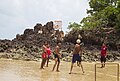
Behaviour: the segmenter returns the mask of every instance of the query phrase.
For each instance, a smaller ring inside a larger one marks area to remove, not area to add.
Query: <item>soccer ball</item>
[[[78,39],[75,41],[79,44],[81,41],[82,40]]]

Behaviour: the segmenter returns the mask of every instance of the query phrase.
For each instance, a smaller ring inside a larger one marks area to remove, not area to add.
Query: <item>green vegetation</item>
[[[71,30],[76,29],[82,29],[80,28],[84,29],[88,29],[86,30],[90,29],[94,29],[109,28],[116,28],[119,32],[120,30],[120,0],[88,0],[89,2],[90,10],[87,10],[88,17],[83,18],[81,22],[80,23],[80,24],[73,22],[75,23],[70,23],[68,27],[68,29],[73,29]]]
[[[68,26],[68,29],[76,30],[80,30],[81,25],[75,22],[73,23],[70,22]]]

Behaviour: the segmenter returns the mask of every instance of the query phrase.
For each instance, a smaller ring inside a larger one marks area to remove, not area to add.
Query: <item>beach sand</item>
[[[85,72],[84,75],[82,72],[80,67],[79,67],[75,64],[73,69],[73,73],[71,74],[69,74],[70,67],[71,63],[69,62],[67,62],[61,61],[60,68],[60,72],[53,71],[53,72],[51,71],[53,66],[54,62],[53,60],[50,60],[49,67],[45,67],[45,69],[40,70],[40,62],[34,61],[26,61],[16,60],[4,59],[0,59],[0,81],[95,81],[95,67],[94,69],[95,62],[90,63],[88,62],[82,62]],[[118,66],[114,65],[109,64],[108,66],[107,64],[105,68],[100,68],[100,65],[97,65],[97,74],[96,81],[117,81],[117,67]]]

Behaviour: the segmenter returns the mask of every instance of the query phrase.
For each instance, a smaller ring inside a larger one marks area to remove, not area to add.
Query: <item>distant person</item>
[[[47,63],[46,67],[48,67],[48,65],[51,53],[50,45],[48,44],[46,47],[47,59],[46,58]]]
[[[106,58],[107,54],[107,45],[106,47],[105,43],[103,43],[101,49],[101,68],[105,67]]]
[[[55,63],[52,70],[53,72],[57,64],[57,67],[56,71],[59,72],[59,67],[61,55],[60,52],[61,43],[57,43],[57,45],[56,45],[54,53]]]
[[[46,50],[48,43],[49,42],[45,41],[42,47],[43,52],[42,53],[42,60],[40,69],[45,69],[43,68],[46,62],[47,56],[47,51]]]
[[[73,66],[76,61],[77,61],[77,64],[80,68],[80,65],[83,73],[84,73],[83,67],[81,62],[82,50],[80,46],[80,41],[78,40],[76,41],[77,43],[74,48],[73,53],[72,62],[70,71],[69,75],[70,74],[72,73]]]

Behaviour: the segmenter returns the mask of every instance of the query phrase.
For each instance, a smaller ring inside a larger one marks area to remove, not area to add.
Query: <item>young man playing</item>
[[[49,42],[45,41],[43,46],[42,47],[43,52],[42,53],[42,60],[41,64],[40,69],[44,69],[44,66],[46,62],[47,56],[46,47],[47,49],[46,45],[47,47],[48,43]]]
[[[46,49],[47,55],[47,60],[46,58],[47,63],[46,67],[48,67],[49,59],[50,59],[51,51],[49,44],[48,44]]]
[[[105,43],[103,43],[101,49],[101,68],[105,67],[106,58],[107,54],[107,45],[106,47]]]
[[[61,43],[57,43],[57,47],[56,45],[55,49],[54,53],[55,52],[54,56],[55,60],[55,63],[52,70],[53,72],[57,64],[57,68],[56,71],[59,72],[59,67],[61,54],[60,53],[60,49]]]
[[[78,40],[76,41],[77,43],[74,48],[73,53],[72,62],[70,72],[69,74],[73,73],[72,72],[73,66],[76,61],[79,62],[77,63],[79,67],[80,65],[83,73],[84,73],[83,67],[81,62],[81,58],[82,52],[80,45],[80,41]]]

